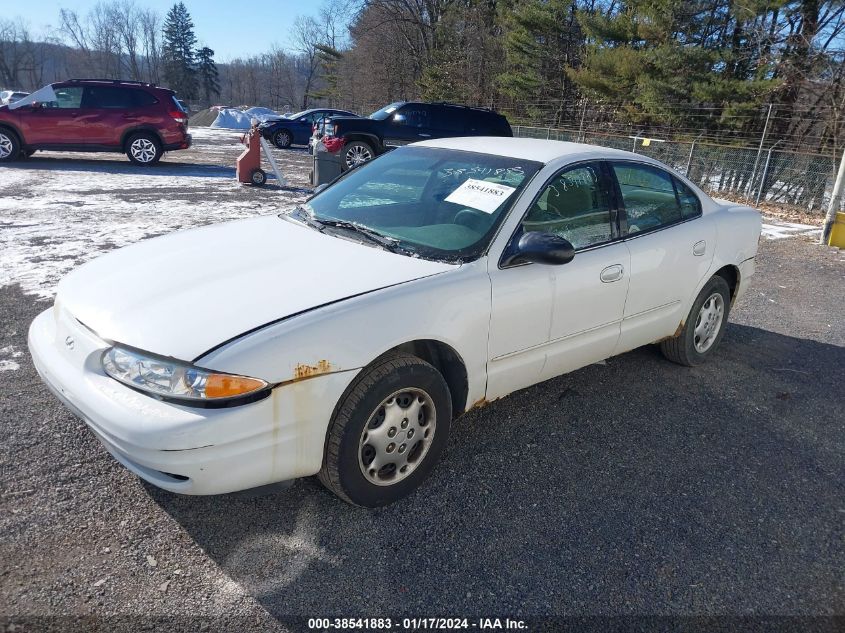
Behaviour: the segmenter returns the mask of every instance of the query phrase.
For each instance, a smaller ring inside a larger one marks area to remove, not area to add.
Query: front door
[[[25,142],[29,145],[50,145],[54,146],[69,145],[79,145],[86,142],[84,126],[80,122],[83,88],[79,86],[54,87],[56,101],[38,104],[37,106],[25,106],[20,109],[20,123]]]
[[[431,109],[425,104],[410,103],[402,106],[392,114],[384,130],[384,146],[399,146],[414,142],[421,141],[432,137]]]
[[[609,179],[601,162],[590,162],[567,167],[553,177],[534,200],[511,241],[511,249],[525,232],[536,231],[552,233],[567,238],[577,250],[574,259],[565,265],[523,264],[504,268],[491,266],[492,304],[488,372],[488,399],[502,396],[513,391],[611,356],[618,341],[629,281],[630,257],[626,245],[620,240]]]

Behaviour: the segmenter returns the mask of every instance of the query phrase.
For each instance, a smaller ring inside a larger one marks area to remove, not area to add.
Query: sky
[[[215,60],[222,63],[236,57],[244,57],[269,51],[275,44],[287,49],[291,48],[289,29],[294,19],[299,15],[317,15],[320,7],[320,0],[272,0],[264,3],[246,2],[242,0],[183,0],[193,20],[198,42],[215,50]],[[10,19],[22,18],[36,39],[59,25],[60,8],[74,9],[82,18],[99,0],[0,0],[0,18]],[[164,16],[176,0],[134,0],[139,7],[155,9]]]

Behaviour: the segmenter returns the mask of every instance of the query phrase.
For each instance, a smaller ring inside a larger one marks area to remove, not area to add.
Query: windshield
[[[297,119],[302,116],[306,115],[308,113],[312,111],[310,110],[306,110],[293,114],[289,114],[283,115],[291,119]]]
[[[351,171],[332,185],[309,200],[304,208],[317,220],[351,222],[395,241],[405,251],[423,258],[452,261],[469,261],[478,257],[485,251],[497,228],[522,190],[543,165],[537,162],[442,148],[402,147]]]
[[[388,118],[398,107],[402,105],[402,102],[397,102],[388,105],[370,114],[368,118],[378,120],[383,120]]]

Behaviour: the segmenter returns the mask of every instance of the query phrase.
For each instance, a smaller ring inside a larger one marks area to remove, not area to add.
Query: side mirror
[[[574,246],[566,239],[552,233],[538,232],[527,232],[521,236],[514,250],[505,260],[502,264],[509,265],[518,264],[527,262],[550,265],[561,265],[571,262],[575,255]]]

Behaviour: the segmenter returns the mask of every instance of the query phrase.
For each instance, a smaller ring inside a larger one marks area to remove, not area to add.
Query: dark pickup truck
[[[343,139],[342,157],[345,170],[363,163],[394,147],[433,138],[468,136],[513,136],[511,128],[506,118],[492,110],[445,103],[395,102],[373,113],[368,118],[344,116],[332,117],[326,127],[326,135]]]

